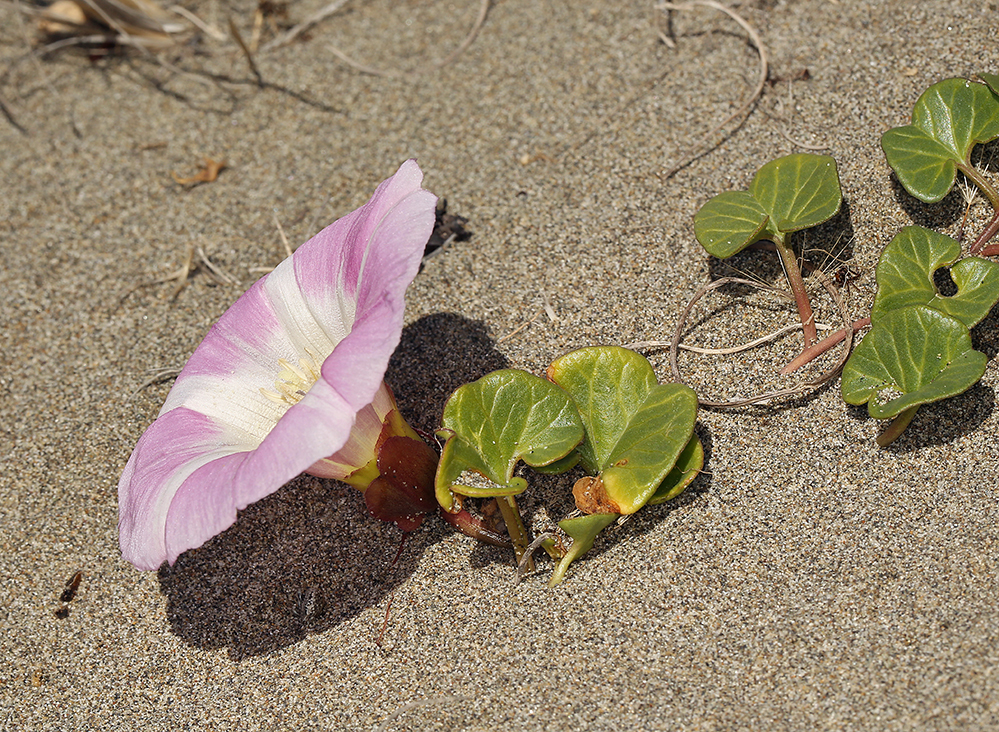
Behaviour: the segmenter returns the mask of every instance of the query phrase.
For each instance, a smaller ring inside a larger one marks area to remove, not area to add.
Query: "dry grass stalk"
[[[704,407],[729,409],[768,402],[778,398],[800,395],[819,387],[836,377],[840,372],[850,353],[853,344],[854,330],[847,308],[838,290],[829,277],[819,270],[815,270],[815,275],[827,290],[835,302],[845,325],[843,338],[844,344],[839,360],[832,368],[817,376],[806,380],[793,387],[772,391],[746,398],[720,402],[698,397],[699,404]],[[669,360],[673,382],[684,383],[680,375],[677,358],[680,347],[680,340],[685,329],[686,321],[693,307],[703,296],[720,287],[733,283],[756,286],[755,282],[741,278],[725,277],[707,284],[698,290],[682,312],[675,328],[669,351]]]
[[[728,7],[712,0],[690,0],[690,2],[679,4],[665,2],[656,7],[669,11],[690,10],[695,7],[707,7],[726,14],[736,22],[747,32],[759,56],[759,73],[756,87],[739,108],[719,123],[683,154],[679,161],[659,175],[661,180],[666,180],[698,158],[717,146],[721,142],[710,144],[716,135],[737,119],[740,126],[744,122],[756,101],[761,97],[769,72],[768,52],[759,35],[751,25],[741,16]]]
[[[353,59],[337,47],[332,45],[328,46],[331,52],[352,68],[363,73],[385,78],[414,78],[440,69],[449,65],[463,53],[476,38],[484,23],[490,7],[490,0],[480,0],[479,12],[469,32],[458,46],[443,60],[423,67],[413,72],[407,72],[397,69],[384,70],[364,64]],[[285,43],[314,22],[339,9],[345,3],[340,0],[336,0],[318,13],[283,36],[264,46],[264,50]]]
[[[182,367],[169,366],[147,369],[146,372],[150,376],[143,382],[131,393],[130,398],[134,397],[140,392],[150,386],[175,377],[180,373]]]

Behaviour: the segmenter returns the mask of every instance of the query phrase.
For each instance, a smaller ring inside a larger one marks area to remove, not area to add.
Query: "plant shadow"
[[[990,417],[995,408],[995,391],[979,381],[964,392],[944,400],[924,405],[919,410],[910,425],[899,438],[884,449],[896,453],[906,453],[934,445],[949,444],[959,437],[975,430]],[[990,363],[999,353],[999,306],[995,306],[988,316],[971,331],[973,347],[986,355]],[[870,419],[866,405],[847,406],[847,416],[855,421],[864,421]],[[885,421],[881,428],[887,427],[890,421]]]
[[[814,227],[792,234],[792,243],[800,248],[801,256],[814,267],[830,275],[853,259],[855,251],[854,244],[856,236],[852,220],[852,208],[850,200],[844,196],[838,212],[828,220]],[[806,267],[803,273],[807,278],[808,272]]]
[[[960,437],[977,429],[989,418],[995,407],[995,393],[993,389],[979,382],[961,394],[939,402],[924,405],[917,413],[912,422],[899,438],[884,449],[896,454],[911,453],[931,446],[950,444]]]
[[[855,235],[852,219],[850,201],[844,197],[839,211],[827,221],[806,230],[792,233],[788,240],[792,247],[798,252],[799,262],[804,261],[802,274],[807,279],[811,269],[818,269],[830,275],[853,259]],[[770,241],[763,240],[724,260],[709,256],[709,279],[713,281],[724,277],[739,276],[772,284],[782,290],[789,290],[779,258]],[[748,292],[752,289],[744,285],[733,284],[722,288],[722,292],[737,293]],[[770,251],[759,251],[763,246]]]
[[[171,631],[186,643],[205,650],[226,649],[234,661],[270,653],[299,642],[311,634],[323,632],[381,603],[414,571],[427,541],[421,528],[396,557],[403,536],[395,526],[370,518],[359,491],[338,482],[301,475],[274,493],[241,511],[237,523],[200,547],[183,553],[172,567],[164,565],[158,573]],[[495,349],[482,324],[454,314],[427,315],[406,328],[385,379],[395,387],[400,408],[414,425],[433,431],[447,397],[458,386],[508,363]],[[378,638],[379,623],[371,625],[371,639]]]
[[[165,565],[159,570],[161,589],[167,600],[166,613],[172,632],[190,645],[207,650],[225,648],[233,660],[270,653],[300,641],[309,634],[322,632],[381,602],[415,568],[418,556],[404,551],[396,564],[392,564],[402,533],[367,516],[361,495],[346,485],[302,475],[273,494],[241,511],[237,523],[199,548],[185,552],[171,568]]]
[[[385,379],[394,391],[401,414],[417,429],[431,435],[439,426],[444,405],[452,393],[461,385],[474,381],[492,371],[508,367],[510,362],[498,351],[484,324],[453,313],[437,313],[421,317],[404,329],[401,341],[390,362]]]
[[[890,181],[896,201],[911,219],[914,224],[925,228],[937,230],[944,229],[953,225],[960,219],[965,210],[965,205],[957,185],[939,202],[930,204],[924,203],[907,192],[893,171],[890,175]]]

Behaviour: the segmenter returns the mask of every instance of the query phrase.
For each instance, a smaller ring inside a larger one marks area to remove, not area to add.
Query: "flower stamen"
[[[322,360],[317,352],[310,347],[305,347],[306,355],[299,359],[298,366],[281,357],[277,363],[281,369],[274,384],[276,391],[260,388],[260,393],[269,400],[281,405],[291,406],[299,402],[318,379],[321,372],[320,364]]]

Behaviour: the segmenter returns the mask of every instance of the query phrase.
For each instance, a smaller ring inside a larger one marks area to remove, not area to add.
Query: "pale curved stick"
[[[681,160],[658,176],[664,181],[704,153],[698,151],[705,141],[709,140],[733,120],[743,116],[762,94],[768,75],[768,53],[760,37],[748,22],[728,7],[712,0],[692,0],[683,4],[665,2],[656,7],[667,10],[689,10],[696,6],[708,7],[724,13],[733,19],[746,31],[756,48],[760,59],[758,83],[754,91],[743,105],[701,138],[697,144],[691,147]]]
[[[788,325],[741,345],[727,348],[706,348],[679,344],[678,349],[703,355],[730,355],[746,351],[768,342],[774,341],[782,335],[800,329],[800,322]],[[622,347],[633,350],[639,348],[669,347],[671,341],[640,341],[628,344]],[[816,328],[822,330],[831,330],[830,326],[826,324],[816,323]]]
[[[752,397],[724,402],[717,402],[697,397],[701,406],[717,408],[735,408],[772,400],[772,399],[804,393],[824,384],[837,376],[848,358],[853,342],[853,333],[849,313],[843,300],[835,286],[824,273],[816,270],[815,274],[830,293],[835,301],[843,318],[847,333],[843,350],[840,359],[832,369],[816,377],[805,381],[794,387],[768,392]],[[709,283],[701,288],[688,303],[680,316],[670,345],[669,356],[672,378],[676,383],[684,383],[680,376],[677,359],[680,339],[688,316],[695,304],[709,292],[730,283],[735,283],[756,286],[754,282],[741,278],[731,278],[727,277]]]
[[[394,70],[386,71],[356,61],[337,47],[331,45],[330,49],[337,57],[356,70],[379,77],[394,78],[416,77],[444,67],[453,62],[475,40],[485,21],[490,5],[490,0],[481,0],[479,13],[470,31],[454,51],[443,60],[418,71],[407,73]],[[266,51],[289,42],[305,30],[341,8],[348,0],[334,0],[334,1],[287,32],[264,45],[260,51]]]

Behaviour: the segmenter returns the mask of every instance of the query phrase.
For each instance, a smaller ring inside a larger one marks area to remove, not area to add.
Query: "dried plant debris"
[[[152,0],[57,0],[51,6],[40,10],[23,7],[24,11],[37,17],[37,26],[45,43],[52,49],[66,45],[121,45],[152,49],[164,48],[175,44],[193,28],[190,22],[174,12],[166,10]]]
[[[771,88],[777,84],[783,82],[806,81],[811,79],[811,74],[808,68],[803,68],[797,72],[789,74],[785,76],[772,74],[767,77],[767,82]]]
[[[66,583],[59,599],[62,605],[53,612],[58,619],[64,619],[68,617],[70,613],[70,608],[69,604],[76,598],[83,576],[83,571],[77,571]]]
[[[435,227],[425,248],[424,256],[425,260],[437,255],[453,242],[465,241],[471,238],[472,232],[464,228],[469,220],[465,217],[447,212],[447,198],[440,198],[436,210]]]
[[[30,677],[30,682],[33,687],[40,687],[44,684],[48,683],[50,679],[50,676],[48,672],[45,668],[41,667],[33,670]]]
[[[176,378],[182,370],[182,366],[163,366],[146,369],[145,373],[150,376],[136,388],[130,396],[133,397],[146,388],[153,385]]]
[[[138,286],[138,287],[171,282],[175,283],[168,300],[173,301],[186,285],[190,276],[199,270],[207,274],[214,283],[220,285],[227,285],[238,284],[237,280],[211,261],[205,253],[202,247],[189,244],[184,263],[179,269],[164,277]]]
[[[265,24],[270,31],[270,35],[277,37],[283,30],[290,27],[288,11],[289,2],[277,0],[259,0],[257,8],[254,14],[252,31],[249,46],[250,51],[255,53],[258,49]]]
[[[219,173],[226,167],[226,160],[216,160],[209,158],[205,158],[203,164],[202,170],[191,176],[187,177],[181,177],[176,172],[172,172],[172,176],[175,182],[183,186],[193,187],[202,183],[214,182],[218,177]]]
[[[216,285],[231,285],[238,284],[239,280],[228,273],[219,266],[211,261],[202,247],[188,244],[184,261],[180,268],[163,277],[136,284],[124,293],[119,300],[119,306],[134,292],[142,288],[167,283],[174,283],[169,294],[164,298],[171,302],[177,297],[187,284],[191,275],[200,271],[206,274]],[[155,377],[142,385],[141,389],[157,381],[159,377]]]

